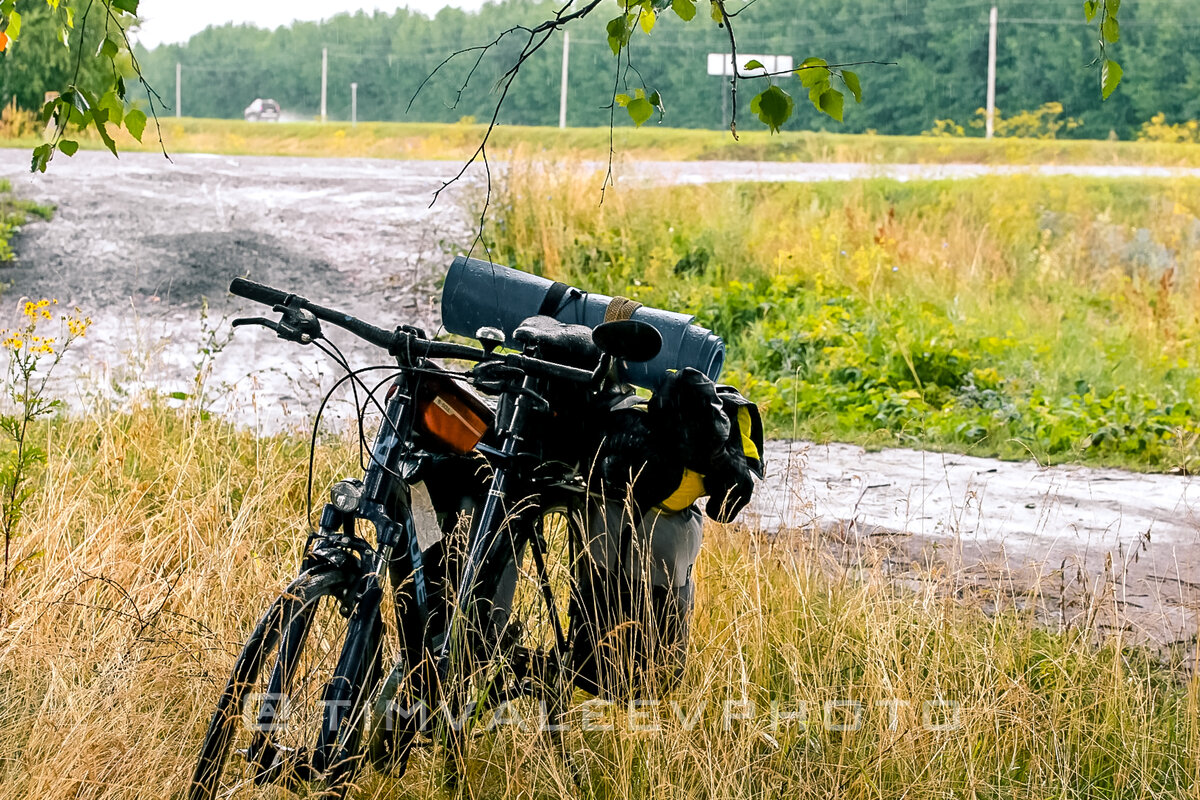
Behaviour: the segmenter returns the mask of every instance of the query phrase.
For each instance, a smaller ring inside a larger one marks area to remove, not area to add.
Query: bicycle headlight
[[[357,510],[362,497],[363,487],[361,481],[354,479],[347,479],[338,482],[333,485],[330,491],[332,504],[341,511],[347,513]]]

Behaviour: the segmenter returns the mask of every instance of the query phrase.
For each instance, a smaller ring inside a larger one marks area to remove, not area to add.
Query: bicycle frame
[[[401,374],[393,382],[362,483],[362,495],[354,510],[342,510],[331,502],[323,507],[319,528],[306,552],[305,570],[332,562],[344,567],[354,555],[359,559],[359,577],[354,593],[348,633],[341,658],[371,676],[361,687],[371,693],[383,676],[368,672],[381,644],[380,611],[387,574],[412,576],[410,619],[398,620],[411,635],[422,636],[435,610],[431,604],[422,551],[411,506],[409,483],[429,455],[413,449],[412,442],[421,375],[401,367]],[[492,464],[493,476],[481,509],[477,513],[461,570],[456,600],[449,608],[445,631],[428,644],[434,662],[433,685],[417,687],[429,709],[442,707],[441,688],[449,678],[453,633],[469,615],[492,564],[509,544],[518,551],[527,544],[531,549],[544,602],[553,610],[556,602],[546,566],[546,543],[539,526],[519,524],[516,537],[502,535],[512,516],[507,500],[515,484],[537,482],[521,481],[520,458],[526,454],[524,430],[539,401],[539,379],[525,375],[519,386],[509,386],[501,395],[498,419],[505,422],[499,427],[500,447],[478,446]],[[569,645],[557,613],[549,613],[555,641],[547,666],[557,672],[569,661]],[[373,548],[354,528],[359,519],[375,528],[376,543]],[[511,692],[502,692],[490,698],[496,704],[510,698]],[[552,483],[555,489],[567,491],[564,480]],[[568,491],[585,492],[581,484]],[[396,666],[412,671],[413,664]]]
[[[537,430],[528,424],[552,410],[546,397],[584,403],[604,385],[617,349],[602,351],[594,370],[544,358],[537,335],[526,341],[525,353],[498,352],[498,337],[481,337],[482,349],[456,343],[429,341],[421,330],[404,325],[387,331],[350,315],[238,277],[230,283],[231,293],[271,307],[281,318],[235,318],[233,326],[256,325],[275,331],[281,339],[308,346],[324,338],[320,321],[335,325],[395,356],[398,365],[361,480],[346,479],[336,484],[304,551],[301,574],[272,604],[244,645],[206,733],[188,796],[194,800],[213,800],[249,690],[261,697],[248,748],[240,750],[251,770],[241,781],[286,784],[321,779],[333,790],[344,790],[358,764],[367,714],[378,716],[400,689],[428,709],[461,704],[462,691],[476,681],[468,672],[450,679],[452,667],[484,664],[481,700],[470,711],[538,693],[538,684],[555,697],[555,715],[569,697],[562,667],[571,657],[548,572],[544,530],[547,510],[566,509],[572,573],[575,544],[583,535],[578,519],[587,492],[574,456],[526,438]],[[466,494],[474,503],[473,524],[463,551],[440,529],[443,543],[423,549],[412,508],[411,485],[439,472],[442,455],[424,448],[426,431],[418,427],[423,378],[435,357],[475,362],[469,373],[449,374],[499,398],[496,447],[480,443],[474,449],[489,460],[493,474],[486,491],[472,483]],[[320,732],[284,741],[272,735],[281,721],[277,702],[286,702],[317,614],[347,619],[333,676],[302,685],[321,688]],[[529,546],[553,635],[553,647],[526,648],[520,624],[511,624],[514,573]],[[368,754],[375,765],[390,767],[396,758],[405,758],[419,729],[408,719],[402,731],[372,723]],[[396,665],[384,680],[382,605],[390,582],[401,643]],[[321,347],[349,372],[346,379],[359,381],[338,353]],[[451,718],[446,743],[466,731]],[[367,522],[375,529],[375,543],[358,527]],[[274,664],[265,672],[267,654],[274,651]],[[556,681],[530,679],[552,673]]]

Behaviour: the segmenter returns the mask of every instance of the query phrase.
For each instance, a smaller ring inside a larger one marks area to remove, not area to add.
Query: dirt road
[[[211,367],[206,386],[214,408],[265,426],[307,422],[321,392],[337,371],[313,351],[282,345],[265,331],[243,330],[227,344],[221,318],[252,309],[226,295],[229,279],[243,274],[350,310],[385,325],[407,322],[434,327],[438,312],[438,281],[450,259],[448,246],[470,240],[470,223],[447,201],[429,210],[430,193],[457,168],[453,163],[180,155],[171,164],[150,154],[110,155],[87,151],[55,163],[48,176],[29,177],[25,150],[0,151],[0,170],[20,194],[58,206],[53,223],[32,222],[15,241],[19,261],[0,275],[9,286],[0,300],[0,319],[11,318],[18,297],[53,297],[81,307],[96,319],[95,329],[69,366],[64,392],[135,391],[143,385],[193,394],[197,374]],[[865,453],[856,447],[772,442],[771,477],[755,504],[755,512],[767,528],[817,528],[852,559],[870,548],[904,580],[935,569],[952,572],[975,592],[1020,595],[1039,586],[1064,621],[1083,613],[1109,613],[1111,625],[1131,628],[1135,636],[1162,642],[1194,640],[1200,596],[1200,489],[1189,477],[1137,475],[1110,470],[1059,469],[905,450]],[[727,179],[826,180],[885,174],[900,178],[973,176],[984,172],[1039,171],[971,166],[714,164],[639,165],[640,175],[671,183]],[[1110,175],[1115,167],[1054,168],[1056,173]],[[345,337],[351,361],[370,356]],[[201,297],[213,304],[208,321],[201,320]],[[1178,174],[1152,168],[1131,174]]]
[[[71,364],[85,385],[133,389],[148,382],[168,391],[193,392],[198,370],[207,363],[213,371],[207,382],[220,412],[256,407],[260,422],[271,426],[308,416],[331,372],[324,357],[312,350],[283,345],[264,330],[243,329],[229,342],[222,318],[261,310],[228,295],[230,279],[241,274],[355,312],[388,326],[403,322],[429,326],[436,323],[439,275],[449,261],[440,242],[470,240],[462,214],[447,200],[429,210],[430,195],[447,173],[448,163],[260,158],[178,155],[172,163],[152,154],[125,153],[119,161],[99,152],[81,152],[73,159],[59,159],[45,176],[29,176],[25,151],[0,150],[0,171],[21,195],[58,206],[53,223],[32,222],[16,238],[17,263],[0,274],[9,286],[0,305],[5,320],[19,296],[50,297],[83,308],[97,323]],[[217,326],[216,345],[222,351],[210,359],[202,352]],[[348,356],[370,357],[347,336]],[[201,321],[202,297],[212,305],[207,321]]]

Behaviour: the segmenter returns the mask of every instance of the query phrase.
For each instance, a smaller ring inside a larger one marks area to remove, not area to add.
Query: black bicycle
[[[378,403],[381,419],[362,478],[336,482],[305,547],[300,574],[269,607],[243,647],[206,733],[188,795],[195,800],[236,796],[241,788],[270,784],[295,789],[323,785],[328,796],[343,796],[363,763],[398,774],[419,736],[441,741],[459,754],[470,721],[514,698],[535,696],[544,700],[552,721],[565,712],[572,685],[570,672],[579,598],[574,598],[587,495],[586,468],[570,438],[599,399],[613,390],[614,362],[651,360],[662,345],[656,329],[633,320],[605,323],[594,330],[534,316],[511,336],[519,352],[500,349],[506,336],[494,328],[478,332],[479,347],[429,340],[420,329],[405,326],[389,331],[291,294],[237,278],[230,292],[273,307],[280,317],[239,319],[233,325],[265,325],[286,341],[322,346],[346,367],[348,380],[374,403],[367,370],[351,370],[323,337],[321,322],[337,326],[391,354],[385,401]],[[418,484],[453,488],[434,500],[439,522],[418,526],[411,495]],[[447,371],[430,359],[473,362],[464,372]],[[463,385],[497,398],[494,412]]]

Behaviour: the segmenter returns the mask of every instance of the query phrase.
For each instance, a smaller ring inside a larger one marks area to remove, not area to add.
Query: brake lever
[[[298,309],[283,305],[275,305],[274,310],[282,314],[282,318],[279,323],[263,317],[237,318],[232,321],[232,327],[256,325],[268,328],[276,333],[279,338],[305,345],[323,337],[319,322],[315,316],[306,309]]]
[[[596,368],[593,372],[589,387],[592,392],[598,392],[603,386],[605,380],[608,376],[614,364],[612,356],[603,352]]]
[[[524,376],[522,371],[498,361],[487,361],[479,363],[470,370],[471,383],[474,387],[487,394],[498,395],[508,390]]]
[[[238,327],[252,325],[256,325],[268,328],[278,333],[279,331],[279,325],[275,322],[269,319],[262,317],[254,317],[250,318],[235,318],[232,322],[232,327]]]
[[[283,315],[276,329],[277,334],[282,338],[304,344],[309,344],[314,340],[324,338],[319,321],[313,313],[307,309],[293,307],[289,305],[277,304],[272,309]]]

